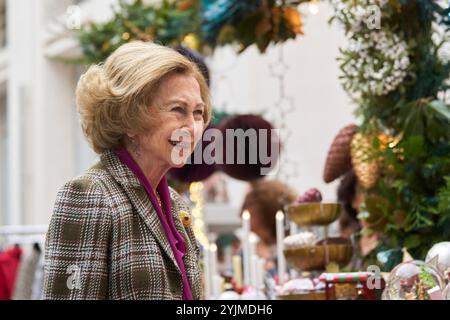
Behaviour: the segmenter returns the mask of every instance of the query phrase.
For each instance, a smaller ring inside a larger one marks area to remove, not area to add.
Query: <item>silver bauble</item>
[[[441,242],[432,246],[432,247],[428,252],[426,258],[426,263],[431,263],[435,262],[438,269],[448,277],[450,270],[450,242]]]

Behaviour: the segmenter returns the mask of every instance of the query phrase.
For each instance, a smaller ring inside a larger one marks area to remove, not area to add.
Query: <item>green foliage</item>
[[[202,0],[163,0],[160,6],[145,3],[141,0],[128,1],[120,0],[118,6],[114,10],[113,18],[103,23],[88,23],[75,33],[82,47],[83,57],[77,62],[89,64],[102,62],[117,48],[124,43],[134,40],[153,41],[164,45],[173,46],[184,44],[204,54],[210,54],[216,47],[231,44],[235,45],[240,53],[255,43],[260,51],[264,52],[271,43],[278,43],[295,38],[298,34],[302,34],[302,23],[300,15],[295,7],[285,2],[253,0],[249,1],[223,0],[218,3],[214,1]],[[191,38],[191,42],[185,40],[188,34]]]
[[[202,39],[212,48],[228,44],[235,45],[240,53],[255,43],[259,50],[263,53],[271,43],[278,43],[283,42],[289,39],[294,39],[298,34],[302,34],[302,22],[301,17],[296,7],[288,3],[288,1],[279,2],[272,0],[265,1],[257,0],[250,0],[246,1],[236,0],[224,0],[220,1],[210,0],[204,0],[203,4]]]
[[[391,138],[389,147],[380,150],[378,141],[374,143],[374,148],[382,161],[382,175],[377,184],[370,192],[382,198],[385,205],[377,207],[377,212],[381,211],[387,221],[383,229],[384,236],[377,250],[379,254],[406,247],[415,258],[424,259],[427,251],[433,243],[450,240],[450,106],[442,100],[440,94],[449,89],[446,82],[450,73],[450,61],[441,54],[442,45],[450,40],[448,15],[450,9],[440,7],[436,2],[425,0],[403,0],[399,1],[388,1],[382,9],[382,30],[372,30],[364,26],[355,29],[355,17],[351,15],[351,10],[337,14],[334,18],[343,24],[350,39],[366,39],[365,35],[382,32],[389,38],[405,44],[403,54],[407,54],[409,61],[408,72],[397,86],[388,92],[382,94],[365,90],[366,79],[352,80],[349,74],[342,73],[344,86],[357,104],[358,108],[356,113],[362,120],[362,130],[386,132]],[[340,53],[341,68],[345,71],[345,65],[354,60],[369,61],[382,58],[375,49],[365,50],[370,56],[362,60],[358,51],[353,51],[343,48]],[[364,4],[372,4],[378,0],[367,0],[356,2],[349,0],[344,0],[348,7]],[[440,27],[440,33],[436,32],[436,27]],[[378,61],[381,66],[383,61]]]
[[[104,23],[90,23],[82,27],[77,33],[78,38],[83,52],[83,58],[81,62],[88,64],[102,62],[117,48],[124,43],[134,40],[152,41],[166,45],[179,45],[183,40],[186,35],[198,31],[199,22],[198,9],[198,4],[193,1],[181,1],[175,2],[167,0],[163,0],[160,7],[144,4],[142,0],[136,0],[132,2],[121,0],[117,8],[114,9],[114,15],[112,19]]]

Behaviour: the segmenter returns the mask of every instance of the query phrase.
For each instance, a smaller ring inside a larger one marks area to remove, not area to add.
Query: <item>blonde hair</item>
[[[95,152],[101,153],[123,144],[126,133],[132,131],[137,132],[149,129],[149,122],[151,115],[149,108],[153,97],[161,82],[165,77],[173,73],[179,73],[193,76],[199,84],[201,96],[206,106],[204,112],[204,120],[205,126],[209,123],[211,116],[211,105],[208,87],[204,78],[195,64],[171,48],[147,42],[137,41],[124,44],[111,54],[103,64],[93,65],[80,77],[76,90],[76,97],[77,109],[81,117],[81,126],[86,137]]]

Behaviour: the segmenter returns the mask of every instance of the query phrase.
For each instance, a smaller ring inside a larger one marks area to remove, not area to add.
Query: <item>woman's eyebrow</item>
[[[176,103],[180,103],[185,105],[187,104],[184,100],[180,99],[172,99],[168,101],[164,104],[167,105],[168,105]]]
[[[185,100],[181,99],[171,99],[165,103],[165,106],[170,106],[171,104],[178,103],[184,105],[182,106],[187,106],[188,104]],[[203,110],[206,106],[204,102],[200,102],[194,106],[196,107],[194,108],[203,108]]]

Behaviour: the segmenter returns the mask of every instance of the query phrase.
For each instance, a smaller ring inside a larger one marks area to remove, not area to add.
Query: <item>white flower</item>
[[[352,40],[349,45],[348,51],[353,54],[357,53],[357,58],[346,62],[348,63],[342,68],[347,76],[347,81],[352,91],[362,90],[366,94],[384,95],[395,90],[401,84],[408,73],[410,62],[408,55],[407,44],[396,35],[385,31],[377,31]],[[376,56],[381,58],[374,58]]]

